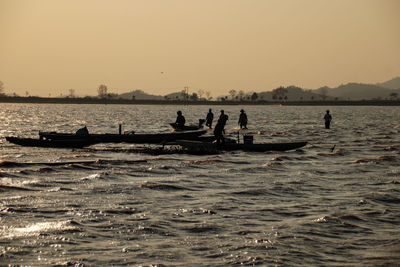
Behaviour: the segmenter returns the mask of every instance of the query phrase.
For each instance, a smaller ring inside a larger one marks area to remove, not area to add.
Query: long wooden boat
[[[198,130],[196,131],[175,132],[163,133],[150,133],[116,134],[96,134],[78,135],[71,133],[45,132],[39,132],[39,138],[53,141],[56,140],[67,140],[84,139],[93,144],[96,143],[146,143],[157,144],[169,142],[181,139],[188,140],[195,140],[208,131],[204,130]]]
[[[41,139],[14,137],[6,137],[6,140],[12,143],[23,146],[36,147],[40,147],[67,148],[82,148],[93,144],[90,140],[84,139],[67,139],[63,140],[61,139],[57,140]]]
[[[168,144],[175,145],[179,145],[186,148],[190,150],[197,150],[214,151],[229,151],[238,150],[254,152],[279,151],[284,151],[298,149],[307,145],[307,142],[296,142],[274,143],[227,143],[218,145],[215,143],[195,141],[185,140],[178,140]]]

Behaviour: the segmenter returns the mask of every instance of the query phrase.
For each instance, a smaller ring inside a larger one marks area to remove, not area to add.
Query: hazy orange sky
[[[109,92],[120,93],[141,89],[149,93],[162,95],[181,90],[187,85],[192,92],[200,90],[211,91],[214,96],[226,94],[232,89],[249,91],[269,91],[280,86],[296,85],[305,88],[313,89],[326,85],[333,87],[350,82],[376,83],[385,81],[400,75],[400,0],[394,0],[113,0],[0,0],[0,79],[4,84],[5,92],[23,95],[28,91],[30,95],[51,96],[67,95],[70,88],[74,89],[77,95],[96,95],[99,84],[107,84]]]

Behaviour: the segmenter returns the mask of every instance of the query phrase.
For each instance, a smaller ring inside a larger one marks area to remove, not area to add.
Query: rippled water
[[[255,134],[255,142],[308,141],[308,145],[301,150],[264,153],[232,152],[213,155],[164,154],[158,155],[136,152],[137,145],[125,144],[96,145],[85,149],[53,149],[20,147],[6,142],[4,136],[37,136],[39,130],[73,132],[85,124],[92,133],[118,132],[118,124],[122,123],[125,130],[140,132],[170,131],[168,123],[174,121],[176,110],[181,109],[188,122],[194,123],[206,115],[209,106],[71,105],[0,104],[0,152],[0,265],[137,265],[214,266],[231,265],[300,266],[399,266],[400,260],[400,107],[354,107],[212,106],[216,115],[222,107],[230,117],[227,126],[227,133],[235,132],[240,108],[244,108],[248,114],[250,131]],[[322,117],[328,107],[333,115],[333,124],[330,130],[323,129]]]

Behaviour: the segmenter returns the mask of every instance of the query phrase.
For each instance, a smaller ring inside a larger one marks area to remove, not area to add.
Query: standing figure
[[[330,129],[330,125],[332,118],[332,117],[329,112],[329,110],[327,110],[325,115],[324,117],[325,123],[325,127],[326,129]]]
[[[243,109],[241,109],[238,124],[240,125],[240,129],[247,129],[247,116]]]
[[[216,125],[214,129],[214,135],[216,139],[217,143],[217,145],[224,144],[225,144],[225,140],[223,134],[225,134],[225,130],[224,128],[228,119],[228,115],[224,114],[224,110],[221,110],[221,114]]]
[[[177,114],[177,116],[175,124],[177,129],[183,130],[185,122],[185,117],[183,116],[181,111],[178,111]]]
[[[213,112],[212,114],[212,109],[209,109],[209,112],[207,113],[206,122],[206,127],[207,125],[210,129],[212,128],[212,124],[214,116]]]

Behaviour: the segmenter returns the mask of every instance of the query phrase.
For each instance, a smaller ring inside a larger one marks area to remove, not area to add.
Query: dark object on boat
[[[198,130],[203,128],[203,123],[204,125],[205,121],[204,119],[199,119],[199,124],[197,125],[186,125],[182,127],[184,128],[179,128],[176,123],[170,123],[171,127],[177,131],[185,131]]]
[[[182,146],[190,150],[192,149],[194,150],[217,151],[219,150],[224,151],[229,151],[238,150],[254,152],[279,151],[284,151],[297,149],[307,145],[307,142],[298,142],[276,143],[243,143],[227,142],[224,144],[218,145],[215,143],[204,142],[184,140],[179,140],[170,144],[174,144]]]
[[[12,143],[17,144],[22,146],[37,147],[42,147],[65,148],[82,148],[93,144],[91,141],[85,138],[65,139],[52,140],[46,139],[23,138],[17,137],[6,137],[6,140]]]
[[[244,134],[243,139],[244,144],[253,144],[253,135],[245,135]]]
[[[198,131],[193,131],[161,133],[145,134],[136,133],[130,134],[90,134],[82,136],[70,133],[44,132],[39,132],[40,139],[46,139],[54,141],[57,140],[68,140],[83,139],[87,140],[93,144],[98,143],[141,143],[158,144],[162,143],[169,142],[181,139],[188,140],[198,140],[199,137],[207,132],[206,130],[196,130]]]

